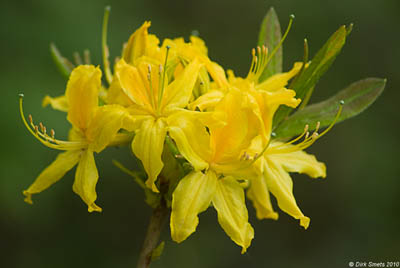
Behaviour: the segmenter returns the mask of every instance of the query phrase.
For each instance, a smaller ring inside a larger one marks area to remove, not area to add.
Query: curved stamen
[[[317,140],[323,136],[332,129],[332,128],[336,123],[340,116],[342,111],[344,102],[340,101],[339,103],[340,105],[335,117],[331,124],[321,133],[319,135],[318,131],[320,126],[320,122],[317,122],[316,129],[310,136],[308,131],[306,133],[305,139],[302,142],[292,146],[288,147],[286,146],[293,143],[298,140],[303,136],[304,136],[304,131],[302,135],[293,140],[283,144],[269,148],[268,152],[272,153],[276,152],[283,153],[288,153],[296,151],[303,150],[309,147]],[[308,128],[307,126],[305,130],[308,130]]]
[[[24,95],[19,93],[19,102],[20,114],[22,119],[25,126],[32,135],[43,144],[48,147],[53,149],[62,150],[77,150],[82,149],[87,147],[87,143],[84,142],[62,141],[49,136],[46,132],[46,126],[45,128],[41,122],[40,125],[41,131],[39,131],[39,127],[33,124],[33,120],[31,114],[28,118],[32,126],[31,128],[24,115],[23,108],[23,99]],[[54,136],[55,134],[54,130],[52,130],[50,135]]]

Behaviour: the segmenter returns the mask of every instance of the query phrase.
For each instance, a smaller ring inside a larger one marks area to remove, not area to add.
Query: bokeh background
[[[121,45],[144,20],[152,20],[151,31],[161,38],[187,36],[196,29],[209,46],[209,56],[225,67],[234,69],[237,74],[245,75],[250,65],[250,49],[255,46],[260,22],[270,6],[274,6],[280,18],[282,27],[286,27],[289,15],[295,13],[296,20],[284,47],[284,66],[287,70],[294,61],[302,59],[302,39],[307,36],[312,56],[340,25],[354,22],[355,26],[341,54],[331,69],[319,83],[312,101],[318,101],[328,97],[352,82],[367,77],[388,77],[386,90],[376,103],[361,115],[338,125],[327,135],[308,150],[328,165],[328,177],[324,180],[312,180],[305,176],[294,175],[294,193],[303,212],[312,219],[308,231],[303,230],[295,220],[281,212],[279,221],[257,221],[253,208],[249,206],[250,220],[255,229],[255,238],[246,255],[240,255],[240,248],[230,241],[218,224],[215,211],[211,209],[201,215],[198,230],[182,244],[172,242],[166,227],[163,235],[166,245],[162,258],[154,263],[154,267],[347,267],[349,262],[374,262],[400,261],[400,230],[399,125],[398,100],[400,96],[399,66],[400,54],[400,0],[354,0],[318,1],[312,0],[262,1],[256,0],[148,1],[81,1],[77,0],[63,1],[46,0],[28,1],[2,1],[0,12],[0,76],[2,95],[0,109],[1,114],[0,195],[0,267],[134,267],[151,211],[143,201],[144,196],[133,180],[113,166],[110,160],[117,159],[125,163],[132,163],[128,149],[109,149],[96,158],[101,177],[98,184],[98,203],[103,209],[103,213],[88,214],[86,206],[72,191],[73,171],[48,190],[34,197],[35,204],[31,206],[23,202],[22,190],[28,187],[43,168],[55,158],[57,152],[44,147],[31,136],[24,128],[18,113],[18,93],[25,93],[25,113],[32,113],[36,121],[43,121],[48,128],[55,128],[58,137],[65,137],[69,127],[63,113],[41,108],[41,100],[46,93],[55,96],[63,93],[66,82],[58,73],[49,54],[49,42],[55,42],[64,55],[70,57],[74,51],[91,50],[93,63],[101,64],[101,27],[104,5],[111,4],[112,10],[109,25],[109,44],[112,58],[120,53]]]

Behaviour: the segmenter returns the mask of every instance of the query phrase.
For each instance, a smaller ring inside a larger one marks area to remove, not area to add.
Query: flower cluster
[[[262,45],[252,50],[252,61],[247,77],[238,77],[230,70],[226,71],[208,57],[206,44],[199,37],[191,36],[188,43],[182,38],[164,40],[161,44],[157,36],[147,33],[151,22],[146,22],[133,33],[124,47],[121,57],[116,60],[113,73],[105,66],[105,71],[109,86],[102,82],[102,70],[92,65],[79,65],[72,70],[64,95],[54,98],[46,96],[43,104],[67,113],[67,119],[72,125],[67,142],[56,139],[54,129],[48,133],[42,124],[36,125],[31,116],[24,118],[21,97],[20,106],[23,121],[33,136],[48,147],[62,151],[52,163],[42,171],[33,184],[23,192],[28,203],[32,203],[31,196],[46,189],[59,180],[77,164],[73,189],[87,205],[89,212],[102,210],[95,202],[97,198],[96,187],[99,177],[94,157],[108,147],[129,145],[135,155],[142,163],[146,176],[142,185],[149,196],[159,202],[166,201],[171,210],[170,226],[172,239],[177,242],[183,241],[195,231],[199,221],[198,214],[212,206],[217,211],[219,223],[229,237],[246,252],[254,236],[254,231],[248,220],[245,195],[251,200],[259,219],[277,219],[278,215],[271,203],[270,192],[276,198],[279,208],[300,221],[300,225],[307,229],[310,221],[299,208],[293,195],[293,183],[289,173],[294,172],[308,174],[311,178],[326,177],[326,167],[313,156],[303,151],[330,129],[334,122],[322,133],[318,134],[319,123],[311,132],[306,125],[303,133],[290,141],[274,138],[273,121],[276,111],[283,106],[295,108],[302,102],[288,85],[293,78],[309,66],[306,62],[294,63],[292,70],[267,76],[263,75],[274,53]]]

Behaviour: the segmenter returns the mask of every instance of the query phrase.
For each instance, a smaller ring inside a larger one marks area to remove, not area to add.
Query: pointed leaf
[[[275,132],[277,138],[288,138],[298,135],[302,133],[306,124],[308,124],[310,131],[314,130],[318,120],[323,128],[332,123],[338,111],[339,103],[342,99],[345,102],[340,116],[336,122],[339,122],[357,115],[363,111],[375,101],[383,91],[386,83],[386,79],[374,78],[367,78],[354,83],[330,98],[322,102],[310,105],[302,110],[298,111],[291,116],[278,127]]]
[[[278,17],[273,7],[271,7],[264,18],[262,22],[260,31],[259,35],[258,46],[265,45],[268,49],[269,53],[272,52],[274,48],[278,45],[281,39],[281,29]],[[272,58],[260,77],[259,81],[261,82],[274,74],[282,72],[282,47],[280,47]]]
[[[304,99],[308,91],[313,89],[316,84],[319,80],[322,75],[327,71],[334,61],[336,57],[340,52],[342,48],[345,43],[346,37],[348,33],[346,26],[343,25],[335,32],[313,58],[308,68],[304,70],[299,77],[295,78],[296,79],[291,86],[291,90],[292,89],[296,91],[296,98]],[[280,107],[276,114],[274,118],[274,126],[276,126],[289,115],[293,108],[285,107]]]

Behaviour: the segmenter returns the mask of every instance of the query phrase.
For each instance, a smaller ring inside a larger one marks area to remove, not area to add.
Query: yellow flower
[[[249,179],[245,176],[253,176],[253,171],[246,161],[240,160],[240,155],[250,144],[251,139],[258,133],[249,123],[250,109],[242,104],[243,94],[233,89],[221,101],[215,109],[226,114],[225,121],[226,125],[222,127],[209,127],[209,132],[200,124],[193,119],[190,121],[181,116],[176,116],[169,119],[169,134],[175,141],[182,155],[192,164],[195,169],[182,179],[173,193],[172,210],[170,225],[172,239],[177,242],[181,242],[194,232],[198,224],[198,214],[206,210],[212,204],[217,211],[220,225],[232,240],[242,247],[242,253],[246,252],[254,236],[254,230],[248,222],[248,214],[245,202],[244,190],[238,180]]]
[[[202,111],[212,109],[223,97],[223,96],[233,88],[246,93],[246,99],[253,108],[253,110],[259,121],[263,137],[267,139],[272,126],[272,119],[275,112],[280,105],[286,105],[294,108],[300,103],[301,99],[296,99],[294,91],[286,88],[288,81],[294,77],[299,71],[301,67],[301,63],[295,63],[293,67],[289,72],[277,74],[260,83],[259,78],[268,63],[267,60],[267,50],[264,48],[257,48],[258,56],[256,56],[254,48],[252,53],[253,57],[252,63],[248,74],[246,78],[235,77],[232,70],[228,70],[228,83],[223,83],[217,88],[212,89],[207,93],[201,96],[188,106],[192,109],[198,108]],[[220,72],[220,77],[225,77],[224,72]]]
[[[201,66],[200,62],[195,59],[190,64],[186,66],[183,72],[171,82],[168,79],[167,70],[160,65],[155,65],[145,61],[138,62],[136,67],[126,63],[124,59],[122,59],[116,66],[115,77],[129,100],[129,109],[131,113],[138,121],[138,128],[132,143],[132,149],[136,156],[141,160],[148,177],[146,185],[155,192],[158,192],[155,182],[163,167],[161,156],[163,149],[164,141],[168,128],[168,119],[176,114],[193,113],[183,109],[188,103],[191,97],[192,91],[198,76],[198,72]]]
[[[183,38],[169,39],[165,39],[160,47],[160,41],[156,36],[147,32],[151,24],[150,22],[145,22],[142,26],[133,33],[124,47],[122,57],[127,64],[137,67],[140,62],[146,62],[156,66],[165,64],[165,60],[168,50],[168,64],[169,68],[175,77],[178,77],[187,65],[195,59],[199,60],[203,64],[198,73],[198,81],[193,90],[194,97],[197,97],[207,92],[210,87],[210,79],[207,72],[207,69],[215,81],[218,85],[226,85],[227,81],[222,68],[216,63],[211,61],[207,55],[207,48],[203,40],[194,36],[190,36],[190,42],[186,43]],[[107,103],[117,103],[127,107],[131,103],[123,92],[118,79],[113,79],[107,95]]]
[[[294,172],[306,174],[313,178],[326,177],[326,168],[325,164],[316,160],[315,156],[306,153],[303,150],[309,147],[318,139],[325,135],[333,126],[338,119],[342,110],[342,105],[339,110],[334,120],[329,127],[319,134],[319,124],[317,124],[316,129],[310,136],[307,125],[302,135],[285,143],[274,140],[268,140],[266,144],[264,139],[260,136],[254,138],[251,145],[246,153],[247,155],[254,154],[255,161],[254,165],[259,175],[252,179],[247,193],[248,198],[252,200],[259,219],[268,218],[277,219],[278,215],[274,212],[270,201],[269,192],[273,194],[277,200],[279,208],[294,218],[300,220],[300,225],[307,229],[311,220],[303,214],[297,205],[293,192],[293,183],[289,173]],[[298,142],[303,138],[303,142]]]
[[[324,164],[317,161],[315,157],[302,151],[313,143],[318,137],[315,133],[298,145],[293,145],[298,139],[285,144],[271,139],[273,117],[280,105],[286,105],[295,108],[301,101],[295,98],[295,91],[286,88],[288,81],[296,75],[301,68],[301,63],[295,63],[292,70],[288,72],[276,74],[261,82],[257,81],[267,65],[267,52],[265,48],[259,48],[252,51],[253,59],[247,78],[235,77],[232,71],[228,71],[228,87],[215,89],[200,97],[191,104],[192,109],[196,107],[202,110],[212,110],[219,101],[229,92],[233,89],[240,90],[246,97],[241,100],[251,107],[254,118],[248,123],[258,130],[258,136],[252,140],[252,144],[244,153],[242,157],[252,159],[254,168],[258,175],[251,178],[247,194],[248,198],[252,200],[259,219],[267,218],[278,219],[278,214],[273,210],[269,195],[269,191],[277,198],[279,207],[284,211],[295,218],[300,219],[300,223],[304,228],[308,227],[310,219],[304,215],[298,207],[292,191],[293,184],[288,172],[306,173],[314,178],[326,176],[326,169]]]
[[[67,119],[72,125],[69,137],[69,141],[62,141],[55,138],[54,130],[48,135],[44,126],[40,123],[40,128],[34,125],[31,115],[28,123],[23,115],[22,104],[22,97],[20,103],[21,115],[26,126],[33,135],[45,145],[51,148],[66,151],[59,154],[55,160],[48,167],[43,170],[32,185],[22,193],[26,196],[25,202],[32,203],[31,196],[33,194],[39,193],[46,189],[59,180],[72,168],[77,165],[73,187],[73,191],[78,194],[87,205],[89,212],[102,210],[95,203],[97,196],[95,189],[98,178],[98,173],[94,159],[94,152],[99,153],[107,146],[113,143],[118,144],[127,140],[124,134],[118,134],[118,131],[122,128],[130,129],[135,122],[123,107],[116,105],[107,105],[99,107],[98,104],[99,93],[101,86],[101,73],[100,69],[90,65],[81,65],[73,70],[70,77],[65,94],[65,98],[68,104],[68,110]]]

